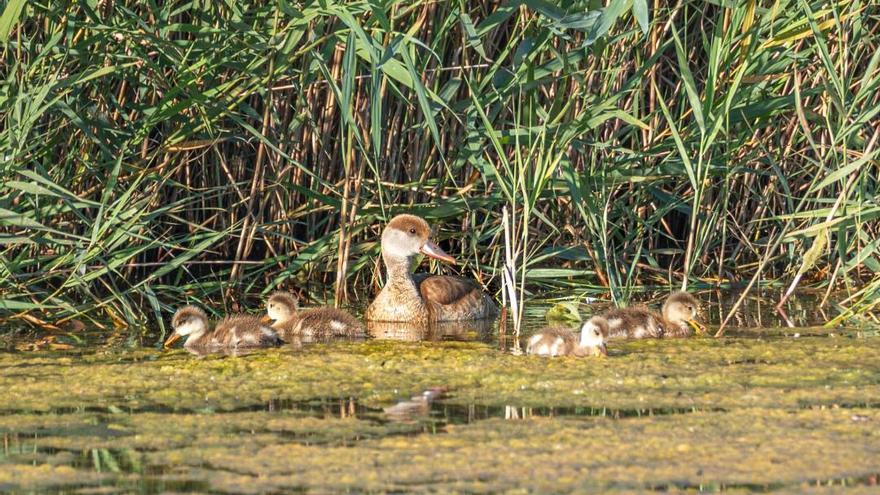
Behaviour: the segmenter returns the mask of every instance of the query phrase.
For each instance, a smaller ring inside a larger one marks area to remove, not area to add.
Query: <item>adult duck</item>
[[[387,274],[385,285],[366,311],[365,318],[369,321],[404,322],[420,323],[491,318],[497,314],[497,307],[489,296],[485,294],[475,282],[460,277],[423,274],[412,275],[411,271],[413,259],[419,253],[438,260],[455,264],[455,260],[432,241],[431,230],[427,222],[418,216],[404,214],[394,217],[385,227],[381,239],[381,251]]]

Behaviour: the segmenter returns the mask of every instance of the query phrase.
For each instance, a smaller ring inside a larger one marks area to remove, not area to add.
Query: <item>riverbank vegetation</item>
[[[880,88],[880,10],[874,2],[795,0],[724,2],[618,0],[475,2],[390,1],[306,2],[139,2],[128,0],[29,2],[10,0],[0,15],[3,72],[0,84],[0,319],[43,325],[84,317],[132,325],[167,319],[169,309],[184,300],[210,301],[217,307],[254,306],[256,297],[279,287],[292,287],[342,303],[361,304],[381,282],[377,237],[385,219],[401,210],[421,214],[437,227],[443,248],[460,259],[460,270],[499,294],[505,258],[501,208],[510,208],[517,274],[531,292],[559,288],[574,294],[601,292],[625,300],[634,288],[650,286],[729,287],[760,283],[845,291],[838,321],[875,310],[880,302],[878,167]]]

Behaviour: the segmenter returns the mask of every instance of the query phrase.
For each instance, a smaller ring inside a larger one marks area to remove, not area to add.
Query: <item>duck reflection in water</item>
[[[428,416],[431,411],[432,403],[436,400],[442,398],[447,391],[446,387],[434,387],[428,389],[417,395],[412,396],[409,400],[402,401],[394,405],[383,408],[383,412],[389,420],[397,422],[408,422],[422,416]]]
[[[263,348],[248,347],[244,348],[221,348],[199,347],[186,347],[182,348],[194,356],[203,357],[216,356],[239,357],[247,356],[252,354],[265,353],[267,349]],[[304,342],[302,338],[294,336],[284,341],[280,345],[279,349],[286,351],[292,350],[299,351],[304,348]]]
[[[367,332],[372,338],[388,340],[411,341],[435,341],[448,340],[471,341],[477,340],[486,342],[491,341],[494,327],[494,321],[489,319],[478,320],[414,323],[410,322],[394,322],[366,321]]]

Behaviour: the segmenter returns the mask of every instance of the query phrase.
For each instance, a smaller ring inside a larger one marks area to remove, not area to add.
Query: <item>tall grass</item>
[[[471,2],[390,1],[310,2],[12,2],[0,14],[2,57],[0,156],[0,318],[43,324],[77,317],[135,325],[166,319],[168,309],[184,300],[203,300],[232,309],[276,287],[295,287],[319,297],[360,304],[381,283],[377,240],[383,221],[396,212],[413,211],[438,226],[443,245],[462,260],[461,272],[499,292],[504,255],[501,209],[510,206],[520,247],[520,279],[529,291],[560,289],[582,293],[608,290],[614,298],[627,298],[635,287],[663,285],[720,286],[764,282],[843,288],[851,295],[840,309],[841,318],[870,315],[880,304],[877,137],[880,106],[880,8],[868,1],[667,2],[638,0]]]

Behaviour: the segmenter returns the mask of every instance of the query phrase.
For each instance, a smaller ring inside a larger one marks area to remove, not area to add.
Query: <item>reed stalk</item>
[[[880,299],[880,236],[877,149],[872,147],[880,105],[880,13],[875,1],[781,0],[766,6],[759,2],[544,1],[436,3],[415,0],[322,2],[27,2],[12,0],[0,8],[0,320],[39,326],[79,319],[161,329],[174,306],[193,301],[222,309],[255,307],[274,288],[301,289],[316,299],[363,306],[378,282],[378,228],[390,215],[409,210],[440,226],[449,248],[491,292],[505,286],[507,260],[501,210],[509,208],[518,310],[534,295],[551,289],[573,296],[605,294],[621,302],[637,291],[684,286],[691,290],[765,284],[844,291],[833,323],[859,319],[876,322]],[[827,250],[810,254],[810,246],[827,234]]]

